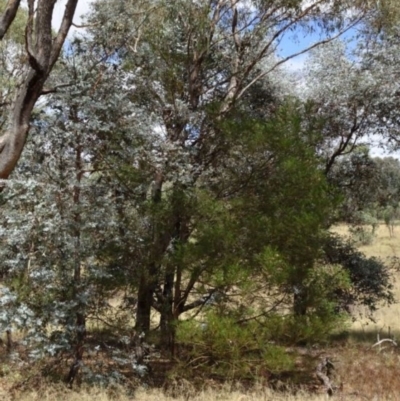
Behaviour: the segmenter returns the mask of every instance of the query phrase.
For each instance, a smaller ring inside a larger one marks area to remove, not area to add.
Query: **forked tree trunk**
[[[72,22],[78,0],[68,0],[60,29],[56,37],[52,37],[52,19],[56,0],[28,0],[29,15],[25,35],[28,71],[23,82],[17,87],[14,101],[8,113],[8,119],[5,133],[0,139],[0,179],[7,179],[15,167],[21,155],[30,127],[30,118],[36,102],[43,92],[44,85],[58,58]],[[2,39],[14,20],[20,1],[9,0],[4,13],[0,18],[0,39]]]

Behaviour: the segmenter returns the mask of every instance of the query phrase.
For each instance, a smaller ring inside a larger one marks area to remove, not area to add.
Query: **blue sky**
[[[318,32],[313,34],[307,34],[302,30],[298,29],[284,36],[278,48],[278,52],[281,57],[286,57],[308,47],[322,39],[321,35]],[[56,3],[53,21],[53,25],[56,30],[60,25],[67,0],[60,0]],[[79,0],[74,20],[75,23],[80,24],[81,22],[81,16],[89,12],[91,0]],[[303,67],[307,57],[307,53],[292,59],[287,62],[286,68],[292,71],[298,71]],[[380,156],[391,155],[396,157],[400,157],[395,154],[389,153],[385,151],[377,146],[373,146],[371,152],[373,156]],[[350,39],[356,32],[354,28],[343,35],[343,38]],[[70,33],[71,35],[80,30],[72,26]]]
[[[304,49],[326,38],[326,35],[321,34],[321,32],[309,33],[304,32],[306,31],[299,29],[294,30],[294,31],[284,35],[278,47],[278,52],[281,57],[287,57]],[[305,60],[306,60],[309,54],[305,53],[288,61],[287,67],[291,70],[295,71],[301,69],[304,65]],[[354,37],[356,33],[356,29],[353,28],[343,34],[341,37],[346,40],[350,40]]]
[[[323,39],[319,34],[310,34],[306,35],[303,31],[298,30],[284,36],[278,48],[278,54],[282,57],[287,57],[304,49]],[[400,159],[400,151],[392,152],[384,148],[380,143],[380,137],[377,135],[371,135],[367,140],[371,145],[371,155],[374,157],[379,157],[392,156]],[[285,65],[288,70],[294,72],[298,72],[303,68],[308,56],[308,52],[288,61]],[[340,37],[343,39],[349,41],[349,49],[354,48],[356,43],[354,38],[357,32],[356,29],[351,29]]]

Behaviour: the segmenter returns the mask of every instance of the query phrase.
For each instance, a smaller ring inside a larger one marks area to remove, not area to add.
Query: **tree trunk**
[[[83,363],[83,358],[85,341],[86,337],[86,323],[85,314],[78,312],[76,316],[76,330],[77,334],[75,350],[75,355],[73,364],[72,364],[67,377],[67,383],[70,388],[72,388],[75,379]]]
[[[160,341],[161,349],[174,355],[175,333],[175,322],[173,310],[173,299],[174,273],[174,269],[169,269],[171,270],[166,273],[165,277],[163,293],[163,303],[161,308],[160,325]]]
[[[305,316],[307,313],[307,293],[306,288],[302,285],[297,285],[294,290],[293,309],[294,315],[297,316]]]
[[[73,218],[75,226],[73,234],[74,236],[74,273],[73,280],[74,298],[77,303],[76,312],[76,328],[75,326],[76,335],[75,352],[74,361],[70,369],[67,379],[68,386],[72,387],[74,381],[83,363],[83,356],[86,337],[86,321],[85,310],[86,306],[81,300],[82,285],[81,248],[81,226],[82,220],[79,208],[81,204],[81,184],[84,168],[83,163],[83,151],[81,143],[81,136],[79,132],[76,132],[76,149],[75,166],[76,184],[73,190],[73,201],[74,205],[77,209]],[[78,122],[78,114],[76,109],[72,109],[71,114],[71,119]]]
[[[8,114],[8,129],[0,139],[0,179],[7,179],[15,167],[21,155],[30,127],[30,118],[35,104],[42,93],[44,85],[54,65],[58,58],[72,22],[78,0],[68,0],[66,5],[62,23],[57,36],[53,39],[52,30],[52,22],[55,0],[38,0],[35,7],[35,1],[28,1],[28,11],[29,15],[25,36],[28,65],[29,69],[23,83],[17,86],[15,99]],[[11,0],[7,5],[5,12],[0,19],[0,40],[4,36],[11,24],[19,7],[19,1]]]
[[[11,329],[7,329],[9,330],[6,330],[6,338],[7,336],[6,348],[8,353],[12,353],[11,352],[13,348],[12,334]]]
[[[153,298],[158,282],[158,272],[159,274],[158,257],[162,253],[161,246],[162,248],[161,240],[162,236],[159,231],[159,227],[157,223],[157,219],[153,217],[152,226],[152,240],[153,246],[151,251],[149,267],[147,271],[142,271],[140,274],[139,283],[135,330],[140,333],[143,332],[146,336],[150,330],[151,322],[151,310],[153,303]],[[152,190],[152,201],[154,205],[160,204],[162,196],[163,176],[161,172],[156,172],[154,183]]]
[[[151,324],[151,310],[153,303],[153,297],[155,290],[155,286],[156,282],[154,280],[153,273],[155,269],[155,265],[147,271],[142,273],[139,283],[137,304],[136,319],[135,329],[139,334],[143,332],[146,336],[149,333]]]
[[[164,280],[160,321],[160,339],[161,347],[164,351],[169,352],[173,357],[175,350],[176,325],[179,317],[183,310],[184,302],[181,298],[182,270],[182,261],[176,259],[176,254],[170,262],[166,269]],[[175,210],[175,217],[174,232],[170,244],[171,248],[170,252],[175,253],[177,247],[186,244],[190,236],[188,226],[189,218],[185,215],[185,211],[181,201],[180,191],[186,188],[179,188],[175,195],[176,199]]]
[[[20,4],[20,0],[9,0],[5,9],[2,16],[0,18],[0,41],[4,37],[16,16]]]

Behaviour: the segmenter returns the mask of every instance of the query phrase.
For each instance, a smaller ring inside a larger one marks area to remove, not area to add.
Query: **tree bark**
[[[165,276],[163,292],[163,302],[161,307],[160,326],[160,342],[161,348],[165,351],[170,352],[172,356],[174,354],[175,332],[175,322],[173,310],[173,294],[175,274],[174,273],[175,267],[166,272]]]
[[[135,329],[139,334],[143,332],[146,336],[149,333],[151,325],[151,309],[153,305],[153,297],[156,287],[158,278],[157,273],[158,269],[155,263],[152,263],[149,267],[148,271],[143,271],[139,280],[138,297],[136,314],[136,318]]]
[[[158,260],[161,250],[161,235],[155,216],[152,222],[152,241],[153,245],[149,257],[149,264],[147,270],[143,269],[140,273],[138,293],[138,298],[135,329],[139,333],[143,332],[146,336],[150,330],[151,322],[151,310],[153,303],[153,298],[158,282],[159,265]],[[152,190],[152,201],[155,207],[161,202],[162,195],[163,177],[162,172],[156,172]]]
[[[58,58],[72,22],[78,0],[68,0],[65,10],[61,26],[57,35],[53,41],[51,24],[56,0],[38,0],[35,11],[35,0],[28,0],[29,15],[26,30],[25,39],[28,58],[28,71],[23,83],[17,90],[15,99],[9,111],[9,117],[5,134],[0,139],[0,179],[7,179],[15,167],[21,155],[30,127],[30,118],[36,102],[42,93],[43,87],[54,65]],[[0,38],[2,38],[14,19],[20,2],[10,0],[5,12],[0,21]]]
[[[305,316],[307,313],[307,297],[306,290],[303,285],[297,285],[295,289],[293,300],[293,311],[295,316]]]
[[[9,0],[4,11],[2,16],[0,18],[0,41],[4,37],[15,18],[20,4],[20,0]]]
[[[72,387],[74,381],[83,363],[83,358],[86,335],[86,321],[85,304],[82,300],[82,282],[81,231],[82,220],[80,208],[81,204],[81,184],[84,169],[83,162],[83,151],[81,141],[81,132],[75,132],[76,139],[75,152],[75,172],[76,184],[73,189],[73,202],[76,209],[73,216],[74,224],[73,234],[74,238],[74,266],[73,287],[74,297],[77,304],[76,309],[76,324],[75,329],[76,333],[74,361],[70,369],[67,379],[68,386]],[[71,119],[78,122],[77,110],[74,108],[71,112]]]

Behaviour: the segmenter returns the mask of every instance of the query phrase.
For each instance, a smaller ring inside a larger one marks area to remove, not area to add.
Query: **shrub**
[[[283,347],[278,345],[273,341],[274,333],[270,331],[271,326],[260,324],[254,320],[241,324],[229,316],[223,316],[209,311],[202,322],[192,320],[179,323],[177,334],[178,342],[184,350],[185,367],[190,366],[192,372],[200,373],[204,372],[210,377],[217,376],[226,379],[254,379],[261,373],[259,369],[271,373],[277,373],[290,370],[294,367],[292,357],[288,355]]]
[[[326,263],[341,265],[348,273],[350,279],[351,285],[348,289],[342,289],[336,293],[337,301],[346,311],[350,305],[357,304],[367,306],[372,313],[377,308],[377,304],[381,301],[392,303],[394,299],[392,291],[391,276],[389,268],[379,259],[374,257],[369,258],[359,251],[349,242],[344,240],[336,235],[330,235],[324,246],[324,255]]]

